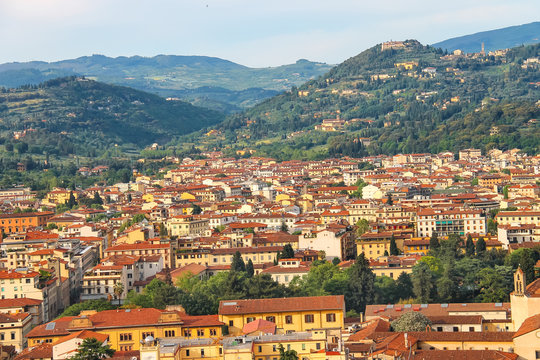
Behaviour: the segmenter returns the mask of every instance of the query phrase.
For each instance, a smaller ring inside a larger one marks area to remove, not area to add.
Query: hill
[[[160,55],[150,58],[137,56],[112,58],[101,55],[92,55],[69,60],[48,63],[36,61],[32,62],[0,64],[0,87],[16,87],[29,84],[35,84],[61,76],[83,75],[91,79],[112,84],[127,86],[166,97],[174,97],[186,95],[185,99],[195,103],[207,99],[203,104],[224,103],[226,106],[218,106],[221,110],[226,109],[231,111],[251,106],[279,92],[284,91],[321,75],[330,69],[329,65],[300,60],[294,64],[265,68],[251,68],[229,61],[213,57]],[[212,90],[216,88],[227,89],[227,96]]]
[[[108,148],[116,146],[128,146],[140,148],[155,142],[164,143],[175,137],[218,123],[223,119],[221,114],[210,110],[199,108],[181,101],[168,101],[156,95],[129,88],[102,83],[78,77],[67,77],[47,81],[37,86],[28,86],[10,90],[3,89],[0,93],[0,135],[4,144],[25,143],[30,153],[41,154],[46,153],[64,155],[75,154],[87,156],[96,156]]]
[[[431,46],[444,49],[451,51],[458,49],[468,53],[479,52],[481,49],[481,44],[484,43],[485,51],[492,51],[511,48],[523,45],[535,44],[540,42],[540,22],[535,22],[526,24],[487,31],[477,33],[453,38],[436,43]]]
[[[272,156],[279,159],[302,158],[315,158],[344,155],[363,156],[368,155],[424,152],[455,151],[469,147],[479,147],[485,150],[495,147],[504,149],[519,147],[530,153],[537,153],[540,142],[540,128],[535,119],[539,116],[540,82],[540,65],[535,59],[539,56],[540,44],[515,48],[495,56],[485,56],[481,54],[447,55],[442,50],[411,41],[380,44],[367,50],[335,67],[324,76],[272,98],[240,114],[232,115],[217,127],[217,133],[197,139],[197,144],[211,148],[218,146],[227,148],[230,154],[247,149],[256,150],[257,154]],[[321,131],[320,126],[325,119],[338,119],[326,129],[336,131]]]

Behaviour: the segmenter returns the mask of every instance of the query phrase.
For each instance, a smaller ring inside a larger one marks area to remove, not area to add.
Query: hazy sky
[[[250,66],[274,66],[293,62],[300,58],[331,63],[338,63],[382,41],[391,40],[416,39],[427,44],[462,35],[540,20],[540,0],[455,0],[451,1],[419,0],[231,0],[0,0],[0,62],[39,60],[51,61],[93,54],[103,54],[109,56],[132,55],[152,56],[162,54],[216,56]]]

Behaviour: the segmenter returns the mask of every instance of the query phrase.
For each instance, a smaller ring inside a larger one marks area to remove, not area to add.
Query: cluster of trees
[[[532,249],[520,249],[509,254],[503,251],[487,250],[485,241],[481,238],[475,244],[469,235],[465,241],[457,235],[452,235],[446,240],[439,240],[435,233],[430,240],[430,249],[429,256],[425,256],[413,267],[412,280],[414,297],[422,303],[437,302],[466,302],[470,301],[489,302],[495,302],[508,301],[510,293],[513,287],[513,275],[518,266],[523,269],[529,283],[535,279],[534,265],[540,257],[540,247]]]

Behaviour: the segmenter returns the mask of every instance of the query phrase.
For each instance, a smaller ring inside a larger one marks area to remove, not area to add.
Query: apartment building
[[[470,234],[486,235],[486,219],[480,210],[467,210],[463,209],[449,210],[440,210],[424,209],[417,212],[416,226],[417,236],[422,237],[430,237],[435,232],[441,236],[447,236],[451,234],[465,235]]]

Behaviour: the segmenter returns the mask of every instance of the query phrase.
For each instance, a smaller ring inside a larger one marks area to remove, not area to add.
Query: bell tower
[[[519,266],[518,268],[514,274],[514,295],[520,296],[524,296],[524,292],[526,287],[526,277],[523,271]]]

